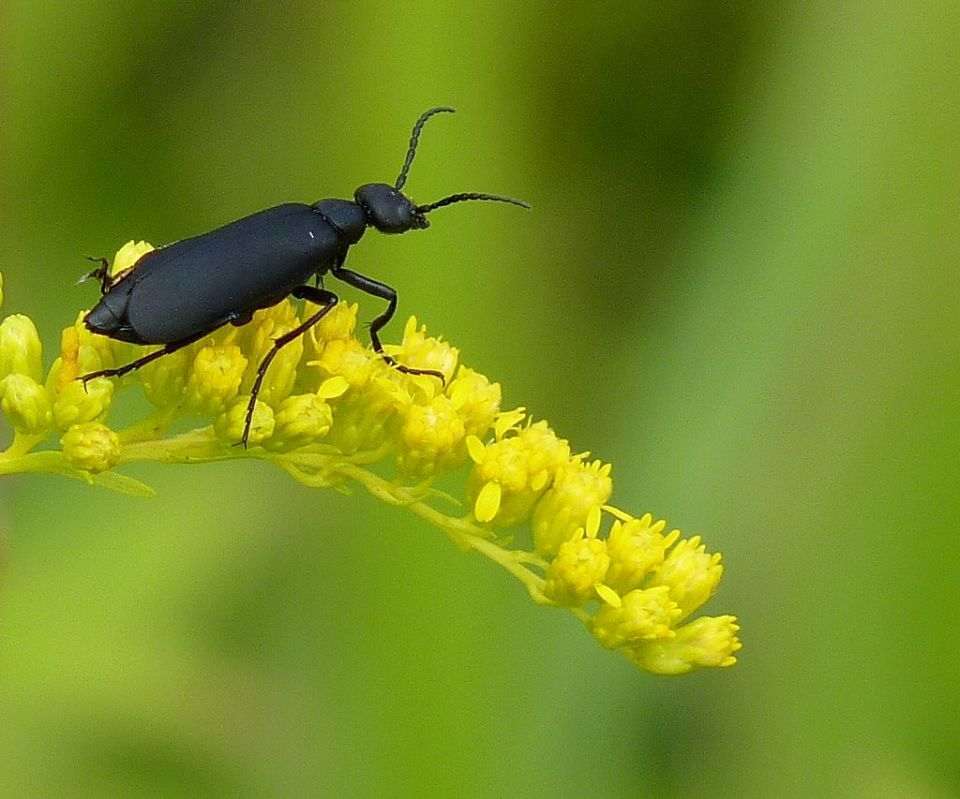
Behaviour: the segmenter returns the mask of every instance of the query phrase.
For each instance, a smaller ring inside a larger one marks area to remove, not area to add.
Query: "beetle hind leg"
[[[293,290],[292,295],[298,299],[305,299],[322,307],[299,325],[274,340],[273,345],[259,364],[246,411],[244,426],[241,440],[236,444],[246,448],[252,423],[256,403],[266,372],[279,350],[303,334],[317,323],[338,303],[339,299],[335,293],[323,289],[310,286],[300,286]]]

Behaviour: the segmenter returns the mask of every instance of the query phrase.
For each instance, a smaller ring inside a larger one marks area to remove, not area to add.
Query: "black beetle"
[[[291,295],[322,306],[316,313],[277,339],[257,369],[240,444],[246,445],[257,397],[267,369],[279,350],[318,322],[339,301],[336,294],[322,287],[322,276],[328,272],[345,283],[388,302],[388,308],[370,324],[370,339],[375,350],[389,363],[402,372],[445,378],[440,372],[404,367],[384,352],[378,334],[396,312],[397,293],[392,287],[344,268],[347,251],[370,226],[386,234],[428,228],[427,214],[436,208],[467,200],[490,200],[529,208],[525,202],[503,196],[479,193],[458,193],[426,205],[417,205],[401,192],[413,160],[423,125],[433,114],[455,111],[449,107],[433,107],[422,114],[414,126],[404,164],[394,187],[380,182],[358,187],[353,200],[327,199],[312,204],[290,203],[266,209],[204,234],[173,243],[143,255],[131,269],[111,278],[106,260],[86,277],[100,278],[102,298],[83,320],[91,332],[139,345],[162,344],[162,348],[119,368],[101,370],[82,376],[85,385],[92,378],[121,376],[195,341],[226,324],[243,325],[250,321],[254,311],[274,305]],[[313,277],[317,285],[306,284]]]

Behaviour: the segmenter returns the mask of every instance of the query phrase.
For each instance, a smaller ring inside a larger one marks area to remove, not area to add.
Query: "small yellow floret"
[[[643,590],[634,590],[623,596],[619,608],[609,604],[602,605],[592,620],[591,629],[600,644],[610,650],[645,641],[671,637],[675,634],[671,628],[679,616],[680,611],[665,586]]]
[[[609,498],[612,491],[611,466],[597,461],[587,464],[578,456],[557,468],[552,485],[539,501],[534,510],[532,522],[535,548],[542,555],[551,556],[557,553],[563,542],[569,539],[577,529],[586,525],[591,513],[599,519],[600,508]]]
[[[634,664],[652,673],[664,675],[676,675],[686,673],[697,668],[730,667],[737,662],[735,654],[742,646],[737,635],[739,627],[734,616],[725,615],[717,617],[701,617],[676,629],[674,638],[641,643],[623,651]]]
[[[597,586],[603,582],[609,563],[609,557],[606,551],[606,542],[602,539],[582,537],[575,540],[568,540],[561,544],[558,554],[547,569],[543,595],[560,605],[571,607],[579,607],[595,596]]]
[[[689,539],[678,542],[655,571],[652,582],[669,588],[671,596],[682,610],[681,619],[685,618],[707,601],[718,585],[723,573],[720,553],[707,553],[698,535]]]

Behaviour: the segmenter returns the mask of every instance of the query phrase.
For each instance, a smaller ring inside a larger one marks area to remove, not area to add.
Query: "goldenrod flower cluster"
[[[276,339],[316,309],[308,305],[300,316],[290,301],[257,312],[249,325],[223,328],[120,379],[77,380],[87,373],[126,364],[147,350],[91,334],[82,323],[83,314],[62,332],[60,354],[45,375],[38,330],[26,315],[7,316],[0,323],[0,407],[14,431],[13,443],[0,456],[0,474],[31,471],[58,473],[146,497],[150,488],[113,470],[129,461],[197,462],[251,457],[272,462],[309,486],[332,486],[357,482],[378,498],[408,508],[444,531],[460,546],[481,552],[521,580],[536,603],[570,609],[603,647],[623,653],[633,664],[656,674],[678,674],[702,667],[726,667],[736,663],[738,625],[732,616],[693,616],[715,591],[723,573],[719,555],[707,552],[699,537],[685,538],[648,514],[637,517],[611,506],[611,466],[574,451],[543,420],[535,421],[522,409],[502,410],[500,385],[459,363],[459,350],[427,333],[414,317],[407,322],[401,344],[386,349],[400,364],[443,373],[445,384],[430,375],[404,375],[356,338],[357,306],[341,303],[304,336],[283,347],[271,365],[256,402],[247,450],[238,446],[258,365]],[[128,428],[113,430],[106,421],[116,393],[137,383],[154,409]],[[469,468],[460,499],[435,491],[434,477]],[[130,268],[150,245],[131,242],[116,255],[113,273]],[[191,421],[200,425],[185,432],[169,432]],[[37,448],[55,438],[59,448]],[[455,513],[440,511],[448,503]]]

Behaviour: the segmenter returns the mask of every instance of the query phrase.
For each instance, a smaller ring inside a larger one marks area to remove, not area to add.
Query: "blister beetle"
[[[373,183],[358,187],[353,200],[327,199],[312,204],[290,203],[263,210],[201,235],[179,241],[143,255],[131,269],[111,278],[107,261],[87,276],[100,278],[102,298],[84,318],[85,327],[95,333],[139,345],[161,344],[162,348],[119,368],[99,370],[80,377],[84,383],[96,377],[120,377],[201,338],[227,323],[238,326],[248,323],[256,310],[273,306],[289,296],[314,302],[320,309],[290,331],[278,337],[258,367],[247,409],[241,444],[246,447],[258,393],[268,368],[280,349],[304,333],[333,308],[340,298],[321,284],[325,273],[388,303],[386,310],[370,323],[371,345],[386,361],[402,372],[444,378],[440,372],[406,367],[384,352],[378,333],[396,313],[397,292],[389,286],[343,267],[348,250],[370,226],[386,234],[428,228],[427,214],[438,208],[463,201],[496,201],[529,208],[529,204],[509,197],[482,193],[458,193],[429,204],[418,205],[402,193],[424,124],[432,115],[455,110],[444,106],[426,110],[414,125],[404,163],[395,184]],[[307,285],[312,277],[317,285]]]

